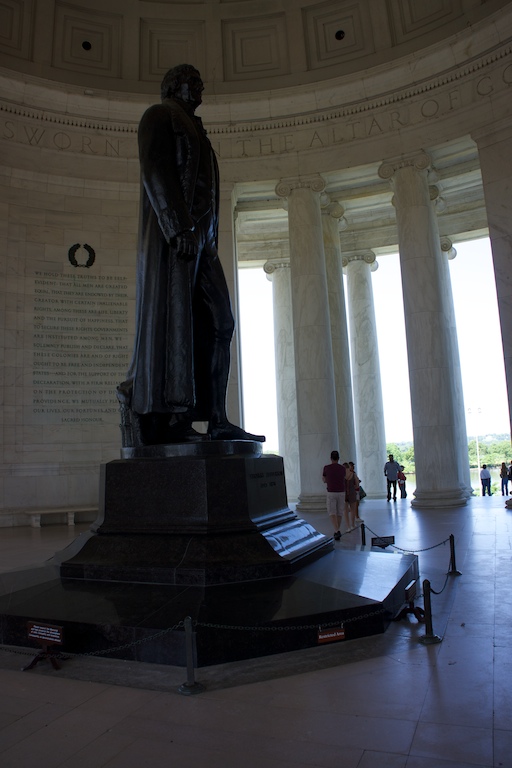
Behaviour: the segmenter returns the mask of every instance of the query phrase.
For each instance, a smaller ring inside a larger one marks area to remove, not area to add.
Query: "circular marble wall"
[[[94,505],[98,462],[118,458],[118,418],[107,401],[114,389],[104,377],[76,376],[66,395],[58,385],[60,361],[101,373],[106,355],[115,354],[114,373],[122,378],[129,352],[133,310],[139,183],[136,132],[143,109],[158,100],[160,74],[174,63],[171,51],[199,66],[207,83],[201,113],[219,160],[222,180],[221,233],[226,272],[234,292],[236,258],[264,263],[271,249],[285,259],[288,254],[287,214],[275,191],[278,182],[321,175],[325,184],[325,202],[336,202],[343,210],[343,245],[346,250],[395,248],[397,237],[391,187],[378,171],[384,161],[395,165],[406,154],[425,150],[432,159],[429,182],[442,236],[481,234],[490,223],[505,234],[493,242],[497,267],[505,272],[507,220],[498,212],[506,196],[512,99],[512,9],[510,3],[445,0],[432,4],[411,4],[404,0],[353,2],[175,2],[73,3],[4,0],[7,22],[0,46],[0,179],[2,306],[4,337],[2,453],[0,477],[0,522],[23,520],[21,509],[62,504]],[[95,319],[112,319],[117,333],[88,333]],[[235,410],[240,409],[236,363],[229,388]],[[63,411],[77,406],[83,411],[78,422]],[[109,335],[115,337],[116,350],[101,350]],[[236,254],[232,227],[234,207],[237,215]],[[87,267],[87,246],[95,252],[95,263]],[[104,315],[110,300],[121,315]],[[486,163],[486,180],[482,185],[481,162]]]

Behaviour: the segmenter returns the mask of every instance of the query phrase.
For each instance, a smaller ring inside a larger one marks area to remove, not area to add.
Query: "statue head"
[[[191,103],[195,108],[201,104],[201,95],[204,88],[202,80],[199,71],[191,65],[185,64],[181,64],[170,69],[165,75],[161,84],[161,97],[163,101],[166,98],[178,98],[185,102]]]

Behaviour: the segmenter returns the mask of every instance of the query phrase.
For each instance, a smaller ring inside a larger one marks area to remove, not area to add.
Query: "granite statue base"
[[[320,644],[318,629],[344,625],[345,642],[384,632],[390,621],[405,604],[405,588],[418,574],[418,556],[361,548],[333,550],[290,576],[205,586],[191,586],[91,581],[61,578],[56,565],[3,574],[0,578],[0,645],[34,647],[34,654],[40,649],[34,641],[28,639],[27,626],[28,621],[45,622],[62,627],[63,645],[59,649],[65,654],[90,654],[141,662],[186,666],[186,648],[183,621],[189,615],[194,623],[194,665],[199,667],[314,647]]]
[[[289,575],[308,562],[332,550],[332,539],[318,532],[288,508],[282,457],[261,454],[261,445],[247,441],[219,441],[210,443],[160,447],[153,447],[150,456],[137,456],[110,462],[101,467],[100,496],[100,514],[89,534],[81,537],[57,556],[61,563],[61,576],[67,578],[106,581],[121,581],[176,585],[207,585]],[[159,455],[166,450],[179,455]]]
[[[63,635],[62,653],[93,653],[121,659],[186,666],[184,619],[191,616],[194,629],[194,665],[204,666],[315,646],[320,643],[319,626],[328,630],[344,627],[344,641],[382,632],[404,604],[406,585],[418,575],[417,557],[364,549],[335,549],[331,538],[321,534],[287,507],[282,458],[262,455],[258,442],[212,442],[123,450],[121,459],[102,466],[99,517],[89,533],[81,535],[44,566],[0,575],[0,644],[39,647],[26,633],[29,621],[58,626]]]

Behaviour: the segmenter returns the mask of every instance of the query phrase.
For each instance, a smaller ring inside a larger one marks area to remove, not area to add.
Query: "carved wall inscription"
[[[33,333],[33,378],[32,423],[88,424],[116,421],[118,411],[115,394],[116,384],[124,378],[131,346],[128,336],[129,307],[127,278],[116,275],[48,272],[36,270],[34,278]]]

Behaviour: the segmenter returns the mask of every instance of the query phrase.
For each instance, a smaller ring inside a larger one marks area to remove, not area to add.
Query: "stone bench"
[[[37,528],[41,527],[41,518],[50,515],[66,515],[68,526],[75,526],[75,515],[79,513],[97,514],[99,508],[95,507],[54,507],[56,508],[28,509],[22,510],[23,514],[29,518],[31,527]]]

